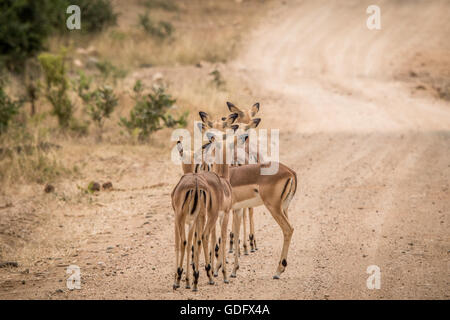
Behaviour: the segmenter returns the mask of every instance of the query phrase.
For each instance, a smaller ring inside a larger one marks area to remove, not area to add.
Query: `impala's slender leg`
[[[230,233],[229,253],[233,253],[234,239],[234,228],[232,228],[232,231]],[[235,223],[235,218],[233,213],[232,222],[233,227]]]
[[[175,249],[176,260],[175,269],[175,275],[174,280],[173,289],[175,289],[179,287],[179,283],[177,282],[178,276],[178,271],[180,255],[181,244],[180,241],[180,235],[177,222],[175,224]]]
[[[190,289],[190,273],[191,275],[190,268],[190,261],[192,249],[192,240],[194,233],[195,228],[196,230],[196,225],[195,221],[189,225],[189,230],[187,244],[185,248],[187,257],[186,268],[186,289]]]
[[[221,231],[218,241],[215,245],[214,252],[215,250],[215,256],[217,259],[216,267],[214,269],[214,277],[216,277],[218,276],[218,272],[222,264],[220,258],[219,259],[221,249],[222,247],[222,239],[224,238],[222,232],[222,231]],[[219,214],[219,225],[221,226],[223,225],[224,217],[225,214],[222,212],[220,213]],[[224,242],[226,245],[226,236]],[[221,229],[222,230],[222,226]]]
[[[202,213],[198,218],[194,224],[194,227],[196,235],[197,242],[193,244],[193,255],[194,255],[192,267],[193,271],[193,291],[198,291],[199,268],[199,257],[201,250],[201,241],[199,240],[200,236],[199,235],[201,234],[204,222],[204,216]]]
[[[224,283],[229,283],[229,281],[227,277],[226,266],[226,253],[225,255],[226,250],[225,245],[224,245],[223,245],[221,250],[220,252],[221,256],[219,260],[222,266],[222,271],[223,275]],[[229,212],[225,212],[224,215],[223,220],[221,226],[221,238],[223,239],[223,243],[225,244],[226,242],[228,224],[229,216]],[[218,272],[219,268],[217,268]]]
[[[233,253],[235,249],[235,244],[237,240],[238,255],[239,254],[240,256],[239,238],[236,232],[240,233],[240,226],[236,231],[234,227],[237,222],[237,217],[235,211],[236,210],[233,210],[232,223],[232,230],[230,233],[230,244],[229,253]]]
[[[226,265],[226,245],[223,245],[219,246],[220,249],[216,267],[214,274],[215,277],[217,277],[219,271],[221,267],[224,278],[224,283],[229,283],[228,278],[227,280]],[[225,212],[223,216],[221,220],[222,220],[220,224],[221,226],[221,237],[218,239],[223,239],[223,243],[225,244],[227,239],[227,232],[229,216],[229,212]]]
[[[210,262],[212,269],[211,268],[211,273],[213,272],[214,262],[216,257],[215,252],[215,247],[217,243],[216,228],[217,223],[214,223],[211,230],[211,242],[209,254],[210,254]]]
[[[250,232],[249,239],[251,250],[251,252],[255,252],[256,249],[257,251],[256,242],[256,241],[254,233],[254,208],[248,208],[249,212],[249,216]]]
[[[244,208],[243,211],[243,243],[244,255],[248,255],[247,237],[247,216],[248,216],[247,212],[248,208]]]
[[[186,250],[187,241],[186,240],[185,230],[184,223],[184,219],[179,219],[178,223],[180,250],[180,258],[178,261],[176,280],[174,285],[174,289],[179,288],[182,275],[183,271],[182,265],[184,260],[184,254]]]
[[[265,204],[266,206],[274,218],[281,228],[283,233],[283,238],[284,238],[281,256],[278,267],[276,273],[273,277],[275,279],[279,279],[282,272],[284,272],[287,265],[287,259],[288,251],[294,229],[291,225],[288,219],[281,208],[281,205],[277,205],[273,206]]]
[[[213,272],[209,257],[210,256],[209,245],[209,238],[211,231],[217,220],[217,214],[211,213],[208,215],[208,219],[207,221],[201,237],[201,241],[198,242],[200,245],[202,241],[203,243],[203,248],[205,251],[205,269],[207,273],[207,275],[209,279],[209,284],[214,284],[213,276]]]
[[[237,209],[239,210],[234,210],[233,214],[233,218],[234,222],[233,231],[236,237],[234,241],[234,255],[235,259],[234,266],[233,270],[231,274],[231,277],[235,278],[236,277],[236,273],[239,268],[239,234],[240,226],[242,215],[242,209]]]

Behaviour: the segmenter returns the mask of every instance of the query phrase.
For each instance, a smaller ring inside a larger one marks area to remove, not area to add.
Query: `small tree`
[[[68,95],[69,85],[65,67],[65,51],[57,55],[46,53],[41,54],[38,58],[42,67],[44,72],[46,85],[45,92],[46,97],[52,105],[52,114],[57,117],[59,126],[64,129],[68,128],[72,119],[74,111],[74,106]]]
[[[94,91],[92,95],[93,99],[92,103],[88,105],[88,113],[93,121],[97,126],[99,134],[98,138],[101,140],[103,131],[103,127],[105,119],[110,117],[115,108],[118,104],[118,100],[114,93],[112,88],[108,86],[102,86],[102,87]]]
[[[173,106],[176,100],[172,99],[171,95],[167,94],[164,87],[153,87],[152,93],[145,95],[142,94],[143,90],[142,83],[138,80],[134,87],[135,99],[135,106],[130,112],[130,118],[128,119],[121,117],[119,124],[125,127],[131,133],[138,131],[138,137],[141,142],[153,132],[163,129],[165,127],[186,126],[186,122],[188,114],[186,111],[180,118],[176,119],[166,112]]]
[[[104,123],[106,119],[110,117],[112,113],[118,104],[118,100],[112,88],[107,85],[103,85],[91,91],[92,78],[87,76],[83,72],[79,72],[79,77],[76,83],[77,91],[78,95],[83,101],[86,106],[87,113],[96,125],[98,129],[98,139],[101,140],[102,136]]]

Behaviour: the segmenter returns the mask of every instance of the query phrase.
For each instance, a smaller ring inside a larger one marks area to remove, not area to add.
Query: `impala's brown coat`
[[[261,164],[253,164],[231,167],[226,164],[213,164],[213,167],[219,167],[222,171],[225,166],[229,167],[229,172],[230,182],[233,188],[233,230],[235,253],[235,264],[231,276],[235,277],[238,269],[240,225],[242,214],[242,209],[264,205],[272,215],[282,230],[284,239],[281,257],[275,274],[273,279],[278,279],[287,266],[287,256],[289,247],[294,229],[290,223],[288,217],[288,210],[289,204],[295,194],[297,187],[297,177],[295,172],[286,166],[280,163],[279,164],[277,173],[272,175],[261,175],[261,168],[270,167],[272,162]],[[259,110],[259,103],[256,103],[246,114],[227,101],[227,104],[231,112],[238,112],[238,118],[246,120],[245,116],[250,119],[248,124],[234,124],[235,131],[240,127],[246,130],[257,127],[260,123],[260,119],[251,119]],[[224,152],[222,159],[225,159],[225,153],[229,148],[225,147],[220,149]],[[224,139],[223,135],[218,134],[216,137]],[[248,142],[246,146],[247,157],[248,159]],[[216,271],[216,272],[221,265],[218,265]],[[222,144],[224,140],[218,142]],[[234,147],[231,152],[235,152]]]
[[[209,254],[214,249],[215,241],[215,237],[213,237],[212,250],[209,247],[209,238],[216,224],[219,213],[223,213],[223,218],[225,229],[222,230],[222,234],[226,235],[226,227],[228,223],[228,218],[232,203],[232,189],[228,179],[220,176],[214,172],[206,172],[192,173],[195,167],[192,162],[192,165],[183,165],[184,174],[175,188],[172,193],[172,203],[175,213],[175,237],[176,267],[174,289],[178,288],[183,270],[182,265],[184,257],[184,250],[186,250],[187,258],[186,285],[189,289],[189,258],[190,256],[188,251],[191,246],[194,228],[198,236],[194,236],[193,252],[194,286],[193,290],[197,290],[197,286],[199,274],[198,268],[199,262],[199,255],[201,251],[201,243],[203,243],[203,247],[205,259],[205,268],[210,284],[214,284],[213,277],[213,263],[214,255]],[[181,157],[192,156],[189,154],[184,154],[181,142],[177,142],[177,146]],[[184,228],[185,224],[189,224],[189,232],[188,241],[186,241]],[[228,282],[225,266],[222,270],[224,282]],[[221,258],[225,258],[224,254],[221,254]],[[200,206],[196,207],[199,200]]]

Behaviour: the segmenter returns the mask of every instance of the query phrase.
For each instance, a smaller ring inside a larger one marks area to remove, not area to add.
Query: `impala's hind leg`
[[[184,254],[186,250],[187,241],[186,240],[185,229],[184,224],[184,220],[178,219],[178,221],[176,221],[179,236],[180,258],[177,262],[177,267],[174,286],[174,290],[175,289],[180,287],[180,281],[182,276],[183,270],[182,266],[184,259]]]
[[[217,261],[217,265],[213,276],[217,276],[219,269],[222,268],[222,271],[225,283],[229,283],[229,281],[227,277],[226,264],[226,250],[225,245],[221,245],[223,246],[220,246],[219,256]],[[223,218],[221,224],[221,237],[218,239],[223,239],[223,243],[225,244],[227,239],[227,232],[229,216],[229,212],[225,212],[227,213],[224,213]]]
[[[207,273],[207,275],[209,279],[209,284],[214,284],[213,276],[213,272],[211,264],[209,257],[210,256],[209,252],[209,239],[211,231],[217,220],[217,214],[208,214],[208,217],[206,225],[204,229],[201,238],[202,243],[203,241],[203,248],[205,251],[205,269]],[[199,244],[201,243],[199,240]]]
[[[190,262],[191,254],[193,254],[192,249],[192,240],[194,233],[195,228],[196,230],[196,224],[194,221],[193,223],[189,225],[189,230],[187,244],[185,248],[187,257],[186,268],[186,289],[190,289],[190,273],[191,275],[190,268]],[[194,257],[192,257],[193,259],[194,261]]]
[[[240,226],[242,215],[242,209],[238,209],[233,211],[233,222],[235,222],[233,226],[233,233],[235,234],[234,247],[234,258],[235,256],[234,267],[230,277],[235,278],[236,276],[237,271],[239,268],[239,234]]]
[[[234,239],[234,228],[232,228],[232,231],[230,233],[229,252],[229,253],[233,253]],[[234,213],[233,215],[232,226],[233,224],[233,227],[236,222],[235,223]]]
[[[281,256],[275,275],[272,277],[275,279],[279,279],[282,272],[284,272],[287,265],[287,259],[288,251],[294,229],[291,225],[288,219],[279,205],[270,205],[266,204],[266,206],[271,213],[273,217],[282,229],[284,241],[283,239],[283,245],[282,249]]]
[[[248,216],[247,212],[248,208],[244,208],[243,211],[243,243],[244,255],[248,255],[247,237],[247,216]]]
[[[222,232],[222,226],[224,221],[224,217],[225,213],[221,212],[219,214],[219,223],[221,232],[218,239],[218,242],[215,244],[214,251],[215,256],[217,259],[216,267],[214,269],[214,277],[218,277],[218,272],[222,265],[222,263],[220,259],[219,260],[220,253],[222,246],[222,239],[225,239],[223,243],[226,244],[226,235],[225,238]]]
[[[192,266],[193,272],[193,291],[198,291],[199,268],[199,258],[201,251],[201,246],[200,235],[202,231],[204,223],[204,215],[200,215],[194,224],[194,228],[195,230],[197,242],[193,244],[193,262]]]
[[[210,263],[212,267],[213,268],[215,264],[214,263],[216,257],[215,252],[215,247],[217,244],[216,227],[217,223],[214,223],[211,230],[211,242],[209,254],[210,254]],[[211,274],[213,272],[212,268],[211,270]]]
[[[174,234],[175,232],[175,253],[176,259],[175,270],[175,274],[173,288],[174,290],[178,288],[179,286],[179,282],[177,282],[178,278],[179,275],[178,275],[180,255],[180,248],[181,250],[180,241],[180,236],[179,232],[178,225],[179,224],[175,223]]]
[[[255,235],[254,230],[254,208],[248,208],[249,212],[249,216],[250,232],[249,239],[251,250],[249,251],[254,252],[257,250]]]

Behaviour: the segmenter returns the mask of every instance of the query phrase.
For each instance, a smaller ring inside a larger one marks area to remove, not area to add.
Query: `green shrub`
[[[92,95],[92,102],[88,106],[88,113],[93,121],[97,126],[99,130],[99,139],[101,139],[104,122],[107,117],[108,119],[118,104],[118,100],[114,93],[112,88],[108,86],[102,86],[94,91]]]
[[[130,118],[128,119],[121,117],[119,124],[123,126],[132,134],[137,133],[139,140],[142,141],[152,133],[165,127],[186,126],[187,122],[187,112],[182,115],[177,120],[167,113],[177,100],[172,99],[171,95],[167,94],[164,87],[154,87],[152,93],[145,95],[142,94],[143,89],[141,81],[137,81],[134,87],[135,97],[135,105],[130,112]]]
[[[48,53],[41,54],[38,58],[44,73],[46,85],[45,90],[45,95],[53,107],[52,114],[57,117],[59,126],[64,129],[70,128],[70,126],[74,111],[74,107],[72,101],[70,100],[68,92],[69,88],[69,83],[66,72],[65,63],[65,52],[56,55]]]
[[[161,40],[164,39],[171,37],[172,33],[173,33],[174,29],[173,25],[169,22],[163,21],[159,21],[159,22],[155,24],[150,18],[149,14],[147,13],[145,14],[139,15],[139,23],[146,33]]]
[[[83,101],[85,103],[87,112],[90,117],[97,127],[99,134],[98,138],[101,140],[104,121],[111,116],[112,113],[118,104],[118,99],[114,93],[113,89],[107,85],[103,85],[98,88],[91,90],[92,77],[88,77],[82,72],[80,72],[78,80],[76,84],[77,86],[77,92],[79,96]]]
[[[74,85],[76,88],[77,93],[79,97],[83,100],[83,102],[87,103],[90,101],[92,93],[89,91],[92,82],[92,78],[87,76],[86,75],[83,71],[78,71],[79,76],[78,78],[75,82],[74,80]]]
[[[21,105],[21,103],[17,101],[14,101],[8,96],[4,90],[4,87],[2,81],[0,81],[0,134],[4,133],[7,130],[9,123],[12,119],[18,112]]]
[[[35,55],[44,49],[45,41],[51,32],[55,21],[51,18],[55,12],[55,8],[54,1],[46,0],[2,0],[0,3],[0,61],[9,68],[18,71],[22,71],[26,59]]]

